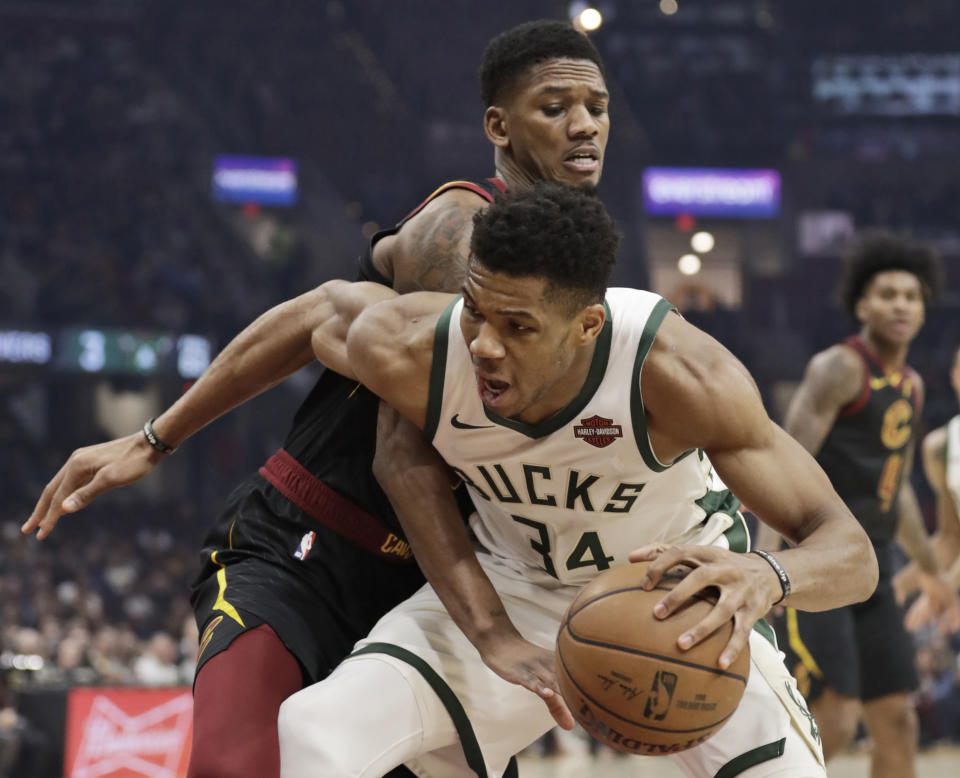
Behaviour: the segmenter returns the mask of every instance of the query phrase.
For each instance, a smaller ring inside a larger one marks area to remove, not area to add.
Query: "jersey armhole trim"
[[[667,314],[676,308],[668,301],[662,298],[655,305],[643,329],[639,341],[633,369],[630,393],[631,418],[636,444],[646,466],[655,472],[663,472],[671,466],[661,463],[654,454],[649,439],[640,383],[641,370],[647,355],[654,341],[659,328]],[[685,452],[676,461],[690,452]]]
[[[454,308],[460,299],[459,294],[450,303],[440,316],[436,325],[428,392],[427,410],[423,432],[425,438],[432,442],[438,429],[443,397],[443,391],[449,338],[450,322]]]
[[[479,778],[488,778],[482,753],[468,716],[454,692],[438,673],[422,658],[408,650],[390,643],[371,643],[353,652],[350,657],[374,653],[384,654],[408,664],[421,674],[440,699],[451,718],[457,731],[467,764]]]

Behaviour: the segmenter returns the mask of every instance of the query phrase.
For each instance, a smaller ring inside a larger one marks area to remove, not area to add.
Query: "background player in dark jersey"
[[[866,602],[823,613],[806,613],[789,608],[777,618],[781,645],[820,728],[827,760],[852,741],[861,713],[874,742],[872,776],[913,776],[918,727],[911,694],[917,686],[912,639],[904,628],[902,612],[895,599],[891,583],[897,541],[918,564],[922,586],[940,610],[957,605],[939,571],[910,479],[914,451],[914,433],[923,403],[923,382],[906,363],[908,348],[923,324],[926,303],[936,293],[940,277],[939,259],[932,251],[880,232],[864,237],[849,254],[842,290],[843,302],[861,328],[858,334],[813,356],[787,412],[785,427],[818,461],[875,546],[881,577],[874,595]],[[758,547],[770,547],[771,539],[766,531],[758,539]]]
[[[302,686],[325,676],[384,612],[423,583],[386,494],[394,483],[410,478],[403,466],[426,445],[386,411],[380,419],[381,444],[376,444],[379,402],[372,394],[334,373],[325,373],[298,412],[283,449],[236,489],[204,544],[205,565],[192,594],[202,641],[195,689],[194,741],[190,776],[268,776],[278,774],[277,713],[281,701]],[[480,185],[462,182],[440,190],[396,229],[375,237],[368,256],[361,259],[360,278],[392,285],[400,291],[459,289],[474,214],[487,204],[495,187],[522,188],[543,177],[575,185],[594,185],[599,180],[608,131],[607,94],[599,55],[589,40],[566,23],[550,21],[524,24],[494,39],[485,51],[481,74],[485,134],[495,147],[496,182]],[[165,445],[173,448],[218,416],[313,361],[313,351],[292,335],[316,301],[309,294],[267,312],[229,344],[192,388],[142,432],[76,451],[46,488],[23,530],[46,537],[62,514],[80,509],[102,492],[144,477],[162,458]],[[437,513],[457,511],[447,487]],[[446,479],[446,472],[433,471],[423,478]],[[431,457],[418,473],[434,467]]]

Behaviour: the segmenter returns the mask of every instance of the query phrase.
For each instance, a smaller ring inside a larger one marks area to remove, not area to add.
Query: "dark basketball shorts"
[[[896,602],[890,577],[883,577],[871,598],[864,602],[829,611],[813,613],[788,608],[775,622],[779,646],[785,652],[787,665],[797,680],[799,688],[809,702],[815,701],[827,685],[838,693],[868,702],[890,694],[913,692],[918,686],[913,639],[903,626],[904,612]]]
[[[194,584],[191,599],[201,637],[198,669],[246,630],[268,624],[302,666],[305,684],[324,679],[383,614],[421,587],[425,581],[415,562],[397,562],[368,553],[298,509],[258,475],[247,480],[232,494],[225,509],[203,543],[201,571]]]

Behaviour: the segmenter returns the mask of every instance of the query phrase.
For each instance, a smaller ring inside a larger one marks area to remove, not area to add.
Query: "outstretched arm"
[[[240,333],[223,350],[191,388],[154,421],[154,431],[159,439],[174,447],[224,413],[273,386],[314,359],[314,350],[319,348],[329,367],[351,376],[346,354],[346,335],[350,324],[366,304],[397,295],[379,284],[353,284],[333,280],[305,294],[270,309]],[[101,493],[134,482],[150,472],[163,456],[152,448],[139,430],[127,436],[74,451],[42,493],[32,513],[21,529],[26,533],[37,531],[38,539],[48,536],[61,516],[82,509]]]
[[[663,461],[669,461],[690,448],[703,448],[726,485],[794,547],[775,555],[791,580],[792,592],[786,602],[802,610],[824,610],[866,599],[877,585],[877,562],[867,536],[830,485],[829,480],[807,451],[768,418],[753,380],[737,360],[710,337],[673,315],[665,320],[641,376],[651,442]],[[698,590],[713,584],[721,590],[720,600],[710,614],[678,641],[682,649],[694,645],[732,617],[735,623],[734,634],[719,660],[721,668],[728,666],[742,649],[755,622],[781,597],[781,584],[770,565],[757,555],[736,554],[713,547],[681,546],[667,549],[647,547],[632,557],[633,561],[655,559],[649,570],[652,585],[669,568],[683,561],[697,568],[663,600],[663,618]]]

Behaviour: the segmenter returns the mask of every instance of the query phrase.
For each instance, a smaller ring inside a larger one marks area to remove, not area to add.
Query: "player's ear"
[[[496,106],[491,106],[486,109],[484,116],[484,130],[489,140],[496,146],[503,148],[509,145],[509,139],[506,112],[502,107]]]
[[[581,345],[586,345],[598,337],[606,321],[606,311],[603,303],[597,303],[588,306],[582,310],[578,318],[579,322],[578,333]]]
[[[854,313],[857,320],[860,324],[864,324],[866,321],[868,312],[867,307],[867,300],[865,296],[861,296],[854,305]]]

